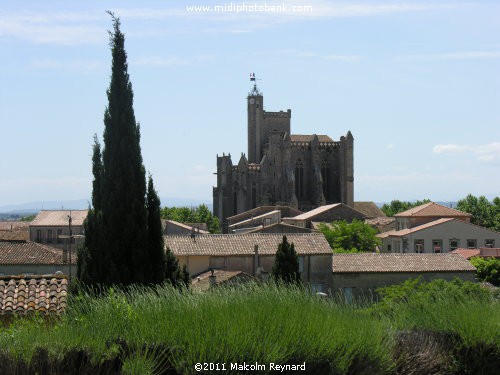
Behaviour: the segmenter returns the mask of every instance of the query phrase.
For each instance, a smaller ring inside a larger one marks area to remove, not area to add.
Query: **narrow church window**
[[[237,213],[237,192],[234,192],[233,195],[233,214],[236,215]]]
[[[299,200],[303,198],[304,196],[304,191],[303,170],[303,164],[301,160],[299,159],[296,164],[295,173],[295,185],[296,195]]]

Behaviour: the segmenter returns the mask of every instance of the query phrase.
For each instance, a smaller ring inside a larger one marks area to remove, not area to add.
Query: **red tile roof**
[[[451,251],[451,253],[458,254],[459,254],[465,258],[468,259],[475,256],[486,257],[495,257],[500,258],[500,248],[482,248],[474,249],[458,248],[458,249]]]
[[[396,217],[459,217],[470,217],[473,215],[461,211],[438,204],[433,202],[430,202],[407,210],[394,215]]]
[[[23,230],[0,230],[0,241],[28,241],[29,239],[29,231]]]
[[[68,283],[66,277],[62,276],[46,275],[42,276],[22,277],[0,277],[0,315],[20,314],[24,314],[37,312],[44,315],[53,314],[61,314],[66,310],[67,301]]]
[[[30,226],[68,226],[69,222],[68,217],[71,213],[73,227],[74,226],[83,226],[83,223],[88,214],[88,210],[41,210],[32,222]]]
[[[369,218],[375,218],[384,217],[386,216],[382,210],[373,202],[369,201],[364,201],[360,202],[354,202],[353,205],[354,209],[364,214]]]
[[[5,265],[23,264],[52,265],[59,265],[63,264],[63,250],[51,247],[34,242],[18,241],[0,241],[0,264]],[[76,264],[76,254],[72,250],[72,264]]]
[[[253,233],[251,234],[229,234],[197,235],[194,239],[189,236],[175,235],[164,236],[165,242],[165,247],[169,247],[175,256],[191,256],[195,255],[210,256],[237,256],[254,255],[254,245],[259,245],[259,254],[270,255],[275,255],[278,245],[283,241],[283,234],[265,233]],[[332,254],[332,250],[322,233],[287,233],[286,236],[289,243],[294,243],[295,250],[299,255],[304,254]]]
[[[440,272],[454,272],[475,271],[475,268],[468,261],[458,254],[434,254],[394,253],[358,253],[354,254],[334,254],[332,258],[332,268],[334,273],[398,273],[402,272],[411,273]]]
[[[9,231],[22,230],[29,231],[29,228],[30,222],[24,221],[0,221],[0,231]]]
[[[385,238],[389,236],[394,237],[398,237],[405,236],[409,234],[417,232],[421,230],[425,229],[445,223],[456,219],[451,218],[442,218],[411,228],[410,228],[399,230],[393,230],[379,234],[379,235],[376,236],[380,238]]]

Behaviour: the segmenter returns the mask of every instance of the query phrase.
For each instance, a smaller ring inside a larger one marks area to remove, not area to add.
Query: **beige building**
[[[190,225],[186,223],[182,223],[172,220],[168,220],[162,219],[162,227],[164,235],[190,235],[194,233],[199,234],[210,234],[206,229],[206,224],[202,223],[193,223]]]
[[[224,234],[220,235],[200,235],[193,238],[186,236],[165,236],[165,246],[170,248],[179,261],[180,265],[187,265],[190,275],[195,276],[213,268],[214,269],[230,271],[242,271],[250,275],[263,278],[271,273],[278,247],[283,239],[283,234]],[[293,243],[299,258],[299,265],[302,281],[309,284],[316,290],[320,291],[327,290],[331,277],[331,265],[332,251],[328,243],[322,234],[313,233],[309,234],[296,234],[292,233],[287,235],[288,242]]]
[[[34,242],[26,241],[0,241],[0,276],[15,275],[37,275],[54,274],[59,271],[66,275],[70,275],[70,270],[69,257],[67,251]],[[72,274],[76,275],[76,253],[73,249],[71,262],[72,264]]]
[[[381,252],[410,253],[447,253],[458,248],[468,248],[472,249],[480,247],[488,247],[493,248],[500,244],[500,233],[455,218],[442,218],[424,224],[408,228],[386,232],[378,235],[382,242]]]
[[[475,268],[464,258],[457,254],[393,254],[360,253],[356,254],[334,254],[332,260],[332,281],[330,285],[332,292],[343,293],[348,301],[355,297],[363,296],[370,298],[374,295],[377,288],[400,283],[412,278],[421,277],[426,281],[431,281],[437,279],[451,280],[457,277],[466,281],[475,281]]]
[[[45,244],[62,249],[68,249],[69,245],[70,223],[71,216],[71,229],[73,237],[70,245],[76,247],[84,241],[82,237],[84,233],[83,223],[87,216],[89,210],[41,210],[29,226],[30,236],[30,241]]]
[[[399,230],[411,228],[442,218],[454,218],[466,222],[470,222],[472,215],[470,214],[435,203],[431,202],[424,204],[396,214],[394,216],[396,220],[396,230]]]

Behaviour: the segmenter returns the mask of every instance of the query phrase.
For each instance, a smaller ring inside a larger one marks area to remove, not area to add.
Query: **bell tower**
[[[250,73],[250,79],[254,84],[252,89],[249,93],[247,99],[248,129],[248,163],[260,163],[262,156],[261,143],[262,145],[264,115],[263,117],[263,96],[257,87],[255,80],[256,80],[254,73]]]

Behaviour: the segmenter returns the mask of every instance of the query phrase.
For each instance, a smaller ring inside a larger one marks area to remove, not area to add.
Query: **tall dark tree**
[[[147,200],[148,224],[148,244],[149,258],[151,262],[150,276],[153,283],[160,283],[164,281],[165,277],[166,258],[165,254],[164,245],[163,234],[160,215],[160,200],[154,188],[153,180],[150,174],[148,181]]]
[[[278,249],[276,255],[274,264],[272,270],[272,275],[275,280],[280,281],[287,283],[295,283],[300,282],[299,261],[298,256],[294,248],[294,244],[288,242],[286,236],[283,236],[283,241],[278,245]]]
[[[158,236],[158,227],[161,233],[159,213],[159,201],[151,181],[151,189],[146,206],[146,180],[140,146],[140,127],[136,122],[133,107],[133,92],[128,73],[127,55],[124,46],[124,35],[120,29],[120,21],[109,11],[113,21],[113,30],[110,34],[110,45],[112,53],[112,71],[110,84],[107,91],[108,105],[104,114],[104,146],[101,159],[99,143],[94,144],[93,168],[94,176],[92,206],[86,222],[86,237],[82,260],[78,272],[83,282],[95,284],[105,284],[158,283],[163,281],[164,273],[158,271],[164,264],[158,250],[163,246]]]
[[[95,134],[94,139],[92,163],[93,180],[92,199],[92,205],[89,209],[87,217],[84,223],[84,230],[86,234],[83,246],[78,251],[78,258],[77,277],[86,282],[91,282],[95,280],[99,271],[99,267],[104,261],[101,259],[102,253],[99,249],[99,237],[100,233],[98,229],[101,224],[102,212],[101,213],[102,189],[102,175],[103,171],[101,149],[97,136]]]
[[[167,247],[166,252],[166,262],[165,271],[166,281],[176,287],[183,286],[189,287],[190,281],[189,273],[185,264],[182,268],[179,265],[178,259],[175,257],[170,248]]]

